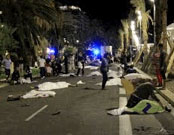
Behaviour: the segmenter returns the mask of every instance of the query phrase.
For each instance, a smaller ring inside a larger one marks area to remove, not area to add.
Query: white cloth
[[[106,86],[112,86],[117,85],[121,86],[122,84],[121,83],[121,79],[119,78],[112,78],[114,79],[110,79],[106,82]],[[98,83],[95,85],[100,85],[101,87],[102,83]]]
[[[123,108],[114,109],[106,112],[111,115],[116,115],[114,116],[119,115],[120,115],[125,111],[126,107],[121,107]]]
[[[46,82],[38,85],[39,90],[44,91],[46,91],[56,89],[60,89],[68,87],[70,84],[71,83],[63,82],[54,82],[56,83],[52,82]]]
[[[98,71],[93,71],[95,72],[91,72],[88,76],[87,74],[87,77],[94,76],[101,76],[101,73]]]
[[[96,70],[100,67],[92,66],[85,66],[85,68],[87,68],[91,70]]]
[[[78,84],[85,84],[85,82],[82,82],[81,80],[76,83]]]
[[[150,80],[152,79],[148,76],[143,74],[137,73],[130,73],[132,74],[128,74],[123,77],[128,80],[132,80],[140,78],[141,79],[150,79]]]
[[[34,98],[47,97],[53,97],[57,94],[53,91],[43,91],[31,90],[31,91],[22,96],[21,98],[25,99],[30,98]]]

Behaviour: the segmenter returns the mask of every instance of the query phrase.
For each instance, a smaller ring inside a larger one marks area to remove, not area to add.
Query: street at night
[[[123,0],[119,1],[79,0],[1,0],[0,5],[0,135],[174,135],[174,20],[172,0]]]
[[[101,76],[97,76],[87,77],[87,75],[84,77],[69,77],[71,78],[63,77],[58,77],[60,78],[52,77],[47,79],[43,81],[37,80],[38,82],[31,84],[27,84],[15,86],[9,86],[2,88],[0,92],[1,96],[1,115],[0,122],[1,120],[0,134],[5,135],[11,134],[16,135],[22,134],[29,135],[33,134],[34,135],[46,134],[57,135],[57,134],[64,135],[120,135],[128,134],[139,135],[163,135],[174,134],[174,127],[173,108],[171,113],[166,112],[150,115],[152,114],[137,115],[137,114],[117,116],[112,116],[107,114],[107,109],[112,108],[116,108],[124,104],[127,96],[124,93],[124,89],[120,86],[107,86],[106,90],[101,90],[100,87],[95,85],[97,82],[101,82]],[[69,87],[65,89],[61,89],[53,90],[57,93],[55,97],[30,99],[24,99],[15,101],[11,101],[7,102],[7,98],[9,94],[15,95],[19,95],[24,94],[28,91],[32,89],[31,87],[43,82],[48,81],[54,82],[59,80],[60,81],[65,81],[75,85],[80,79],[87,84],[81,84],[76,87]],[[25,120],[35,113],[43,107],[46,107],[36,115],[27,121]],[[89,68],[86,72],[86,75],[90,73]],[[114,69],[114,64],[111,68]]]

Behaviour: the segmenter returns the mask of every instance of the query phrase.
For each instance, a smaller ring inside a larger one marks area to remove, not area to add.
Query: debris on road
[[[57,111],[57,112],[51,114],[54,115],[58,115],[62,112],[61,111]]]
[[[10,96],[7,97],[7,101],[15,101],[20,100],[21,96],[8,95]]]
[[[85,82],[84,82],[80,80],[80,81],[77,82],[77,84],[85,84]]]
[[[22,104],[21,107],[29,107],[31,105],[27,104]]]

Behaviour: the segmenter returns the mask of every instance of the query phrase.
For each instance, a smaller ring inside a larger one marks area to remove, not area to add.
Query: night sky
[[[121,0],[117,1],[111,0],[106,1],[100,0],[57,0],[64,4],[73,5],[79,6],[82,10],[86,12],[86,13],[90,18],[102,20],[102,22],[107,23],[105,24],[115,25],[113,24],[118,25],[120,24],[120,20],[124,18],[127,18],[129,12],[130,6],[131,8],[130,1],[131,0]],[[174,14],[173,10],[174,10],[172,2],[172,0],[168,0],[168,24],[174,22]]]

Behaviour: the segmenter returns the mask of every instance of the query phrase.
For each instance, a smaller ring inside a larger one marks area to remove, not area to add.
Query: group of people
[[[136,113],[134,112],[145,113],[154,113],[159,112],[164,110],[168,111],[172,111],[171,110],[168,106],[165,106],[163,105],[155,94],[155,90],[157,90],[158,86],[163,86],[161,87],[165,88],[165,83],[166,75],[165,77],[166,69],[166,54],[164,50],[163,49],[163,45],[161,44],[159,44],[156,56],[155,56],[157,59],[155,66],[156,66],[157,80],[156,78],[152,79],[145,79],[137,78],[136,85],[133,79],[132,83],[134,87],[134,91],[130,96],[126,105],[127,106],[117,109],[116,109],[115,113],[112,109],[112,111],[108,111],[108,114],[119,115],[125,112],[129,112]],[[103,76],[102,86],[102,90],[105,89],[105,86],[108,79],[107,73],[109,69],[109,63],[108,65],[109,56],[106,54],[105,54],[102,59],[102,63],[100,69]],[[127,62],[127,57],[126,57],[123,52],[121,59],[120,60],[121,64],[123,64],[123,74],[120,78],[124,78],[125,75],[133,73],[139,73],[134,69],[133,65],[129,65]]]
[[[21,83],[20,77],[22,77],[22,75],[25,79],[29,78],[32,82],[32,72],[29,66],[30,65],[26,65],[24,70],[24,62],[22,57],[21,57],[17,60],[15,61],[13,67],[14,65],[13,69],[14,67],[13,71],[10,70],[13,68],[11,68],[12,66],[12,61],[9,54],[7,55],[6,55],[4,59],[3,59],[1,63],[2,63],[3,66],[4,64],[6,79],[6,81],[12,83],[12,84],[16,84]],[[11,80],[10,78],[10,74],[11,75]],[[12,75],[11,74],[11,73],[12,71]]]
[[[40,71],[40,78],[43,79],[47,76],[59,76],[60,72],[61,73],[69,74],[67,73],[72,72],[70,73],[74,72],[78,77],[81,73],[82,77],[84,74],[85,61],[86,61],[85,57],[83,53],[84,52],[78,52],[76,55],[72,54],[67,54],[65,53],[61,58],[60,56],[56,57],[53,55],[48,58],[46,58],[42,56],[38,57],[36,66],[38,66]],[[9,54],[8,55],[7,54],[3,60],[2,58],[1,64],[4,68],[5,69],[6,81],[9,82],[21,83],[21,78],[33,80],[31,67],[28,65],[24,65],[24,61],[22,57],[19,57],[19,59],[14,61],[12,61]],[[64,71],[62,71],[62,70],[64,66]],[[12,63],[13,63],[13,67],[12,68]],[[12,72],[11,68],[12,69],[14,70]]]

